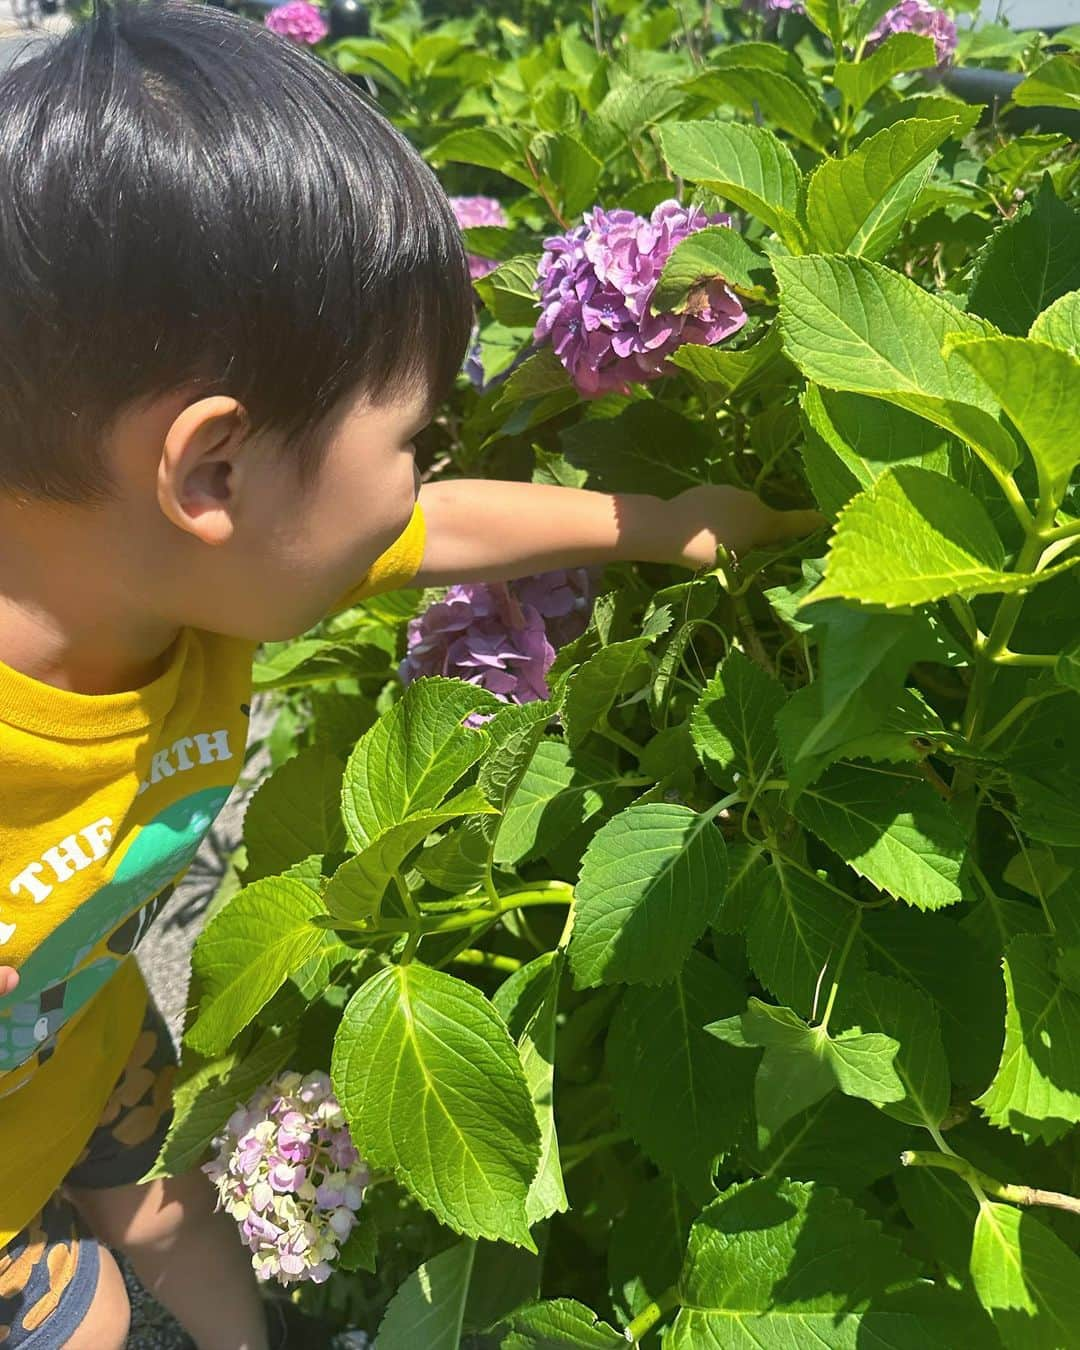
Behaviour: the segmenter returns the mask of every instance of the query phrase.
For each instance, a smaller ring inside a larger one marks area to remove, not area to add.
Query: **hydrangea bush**
[[[504,476],[668,496],[701,482],[752,487],[777,506],[817,505],[829,523],[816,537],[688,574],[650,565],[381,596],[259,656],[254,680],[275,708],[271,775],[249,803],[243,849],[202,935],[175,1120],[155,1174],[182,1172],[205,1158],[262,1274],[290,1283],[292,1297],[376,1338],[378,1350],[583,1350],[768,1346],[1069,1347],[1080,1324],[1080,1055],[1080,516],[1075,409],[1080,403],[1080,158],[1057,120],[1080,86],[1080,56],[997,24],[955,33],[954,62],[1012,69],[1021,128],[950,93],[954,9],[941,18],[925,4],[812,0],[777,19],[747,5],[516,3],[422,22],[406,9],[375,17],[372,37],[320,48],[343,72],[368,80],[459,201],[466,248],[476,259],[478,383],[465,376],[417,447],[425,476]]]

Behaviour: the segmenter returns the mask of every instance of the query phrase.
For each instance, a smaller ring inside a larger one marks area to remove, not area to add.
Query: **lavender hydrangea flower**
[[[285,1072],[263,1087],[246,1106],[236,1111],[215,1143],[217,1155],[203,1167],[218,1191],[218,1204],[236,1220],[258,1278],[288,1284],[306,1280],[320,1283],[328,1279],[342,1243],[351,1235],[370,1177],[353,1143],[327,1074]]]
[[[938,66],[946,66],[952,59],[957,43],[957,26],[945,11],[930,4],[928,0],[902,0],[886,13],[868,37],[867,50],[871,51],[894,34],[908,32],[931,37],[935,45]]]
[[[804,7],[800,0],[744,0],[744,8],[768,14],[790,11],[797,13],[804,13]]]
[[[457,196],[449,199],[460,229],[484,226],[506,227],[509,223],[500,202],[493,198],[482,196]],[[469,253],[468,258],[470,278],[474,280],[485,276],[499,266],[498,262]]]
[[[533,335],[538,342],[550,339],[555,352],[585,398],[613,391],[628,393],[630,384],[651,381],[666,373],[668,357],[684,343],[712,345],[736,333],[747,320],[742,304],[721,278],[706,283],[694,307],[683,314],[649,312],[652,295],[665,264],[676,244],[709,224],[731,224],[729,215],[713,214],[669,200],[656,205],[649,220],[623,208],[610,211],[597,207],[585,215],[583,224],[562,235],[546,239],[536,285],[543,310]]]
[[[316,45],[329,34],[329,25],[320,9],[306,0],[291,0],[274,8],[265,17],[265,26],[281,36],[298,44]]]
[[[399,670],[405,685],[422,676],[451,676],[482,687],[504,702],[525,703],[548,697],[547,673],[554,661],[557,647],[579,636],[587,626],[592,596],[591,580],[586,569],[549,572],[509,583],[456,585],[409,625],[407,654]]]

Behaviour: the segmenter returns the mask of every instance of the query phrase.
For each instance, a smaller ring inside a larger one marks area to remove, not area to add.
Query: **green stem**
[[[983,736],[981,744],[984,750],[998,740],[1021,715],[1037,703],[1048,697],[1067,692],[1066,686],[1060,686],[1021,699]]]
[[[1045,543],[1052,543],[1073,538],[1080,535],[1080,520],[1074,520],[1062,525],[1048,530],[1043,533],[1042,538]]]
[[[565,1146],[561,1151],[560,1160],[563,1174],[599,1151],[629,1141],[632,1137],[625,1131],[608,1131],[577,1144]]]
[[[523,962],[512,957],[470,948],[466,948],[453,958],[453,963],[494,970],[512,974],[521,968]]]
[[[1057,658],[1055,655],[1018,653],[1005,649],[992,659],[996,665],[1011,667],[1052,667],[1056,664]]]
[[[987,1195],[1022,1207],[1045,1206],[1080,1214],[1080,1198],[1066,1194],[1025,1185],[1002,1182],[975,1167],[965,1159],[952,1152],[938,1153],[908,1150],[899,1155],[903,1166],[923,1166],[948,1171],[959,1176],[974,1187],[979,1187]]]
[[[977,647],[975,657],[975,671],[963,717],[962,728],[966,741],[974,742],[984,713],[995,664],[1006,649],[1020,615],[1025,596],[1020,594],[1005,596],[999,604],[986,642]],[[1037,517],[1027,526],[1027,535],[1013,570],[1019,574],[1031,574],[1036,568],[1042,548],[1040,532],[1048,523],[1047,512],[1053,513],[1053,504],[1046,506],[1040,505]],[[1016,492],[1015,484],[1010,476],[1008,481]]]
[[[417,921],[379,920],[377,926],[343,919],[338,920],[331,926],[345,931],[356,932],[373,937],[398,933],[415,933],[419,936],[448,932],[489,924],[504,914],[518,909],[541,905],[570,905],[573,899],[573,888],[565,882],[550,882],[542,885],[502,895],[498,911],[487,907],[432,916],[421,916]]]
[[[856,935],[861,930],[861,913],[858,920],[852,923],[838,960],[825,1011],[818,1030],[822,1036],[827,1035],[828,1027],[840,986],[840,979]]]
[[[606,718],[595,726],[597,733],[624,750],[636,759],[640,760],[643,752],[642,747],[611,726]]]
[[[680,1306],[681,1300],[677,1286],[672,1286],[667,1290],[654,1302],[648,1305],[626,1328],[624,1334],[628,1342],[636,1345],[667,1313]]]
[[[394,872],[393,877],[394,883],[406,913],[413,919],[419,918],[419,912],[411,894],[399,872]]]

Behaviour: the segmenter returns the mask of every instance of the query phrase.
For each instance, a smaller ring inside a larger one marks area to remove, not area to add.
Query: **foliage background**
[[[437,12],[381,8],[370,36],[329,45],[320,56],[366,81],[454,192],[499,196],[511,225],[468,231],[469,248],[502,264],[478,284],[482,392],[464,380],[419,447],[424,474],[509,477],[669,495],[703,481],[753,487],[775,505],[817,504],[834,527],[788,551],[757,554],[694,578],[658,567],[609,568],[589,631],[559,655],[549,703],[502,709],[475,687],[428,680],[403,693],[395,675],[406,623],[430,598],[410,591],[379,598],[261,656],[255,682],[279,701],[272,776],[250,805],[240,866],[198,945],[184,1084],[160,1171],[190,1167],[234,1105],[281,1066],[331,1069],[358,1145],[380,1173],[332,1284],[302,1298],[396,1347],[578,1347],[665,1346],[1070,1346],[1080,1322],[1077,1124],[1080,1120],[1080,687],[1074,410],[1080,396],[1080,228],[1075,147],[1054,120],[1080,103],[1080,33],[1045,38],[989,26],[962,36],[959,60],[1023,74],[1015,105],[1054,108],[1029,132],[953,97],[934,72],[930,41],[903,34],[871,54],[864,40],[887,4],[822,0],[772,18],[727,5],[511,1],[482,11],[450,1]],[[532,346],[540,242],[597,203],[645,212],[670,197],[733,212],[736,228],[697,235],[675,252],[657,292],[658,308],[684,307],[705,277],[726,276],[752,315],[735,343],[682,349],[664,379],[584,403],[549,350]]]

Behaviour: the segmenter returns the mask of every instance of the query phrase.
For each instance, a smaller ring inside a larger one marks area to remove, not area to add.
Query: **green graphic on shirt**
[[[14,993],[0,1000],[0,1074],[18,1067],[35,1054],[47,1058],[59,1029],[101,989],[146,930],[140,911],[152,901],[191,863],[202,841],[229,794],[229,788],[205,789],[170,805],[137,833],[110,882],[85,901],[45,939],[20,968],[20,983]],[[105,938],[110,938],[104,949],[88,960]]]

